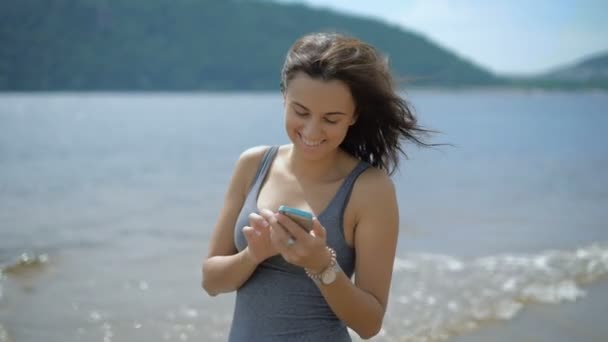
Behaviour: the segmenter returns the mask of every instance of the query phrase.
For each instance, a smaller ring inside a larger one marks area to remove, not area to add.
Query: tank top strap
[[[364,161],[360,161],[343,182],[335,196],[335,197],[331,204],[331,211],[337,212],[339,215],[339,217],[343,217],[344,210],[349,200],[355,182],[358,177],[362,173],[372,165]]]
[[[254,178],[254,181],[249,192],[255,194],[254,198],[257,197],[257,192],[259,191],[260,187],[264,180],[277,153],[279,146],[272,146],[267,149],[263,156],[262,160]]]

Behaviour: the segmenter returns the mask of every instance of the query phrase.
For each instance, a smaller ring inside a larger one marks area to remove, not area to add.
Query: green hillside
[[[608,52],[605,53],[586,58],[579,62],[569,66],[559,68],[550,72],[540,76],[539,79],[590,86],[603,86],[608,89]]]
[[[268,1],[199,0],[3,0],[0,5],[0,90],[233,90],[278,89],[280,68],[287,49],[296,38],[308,32],[330,30],[350,34],[372,43],[389,56],[394,73],[415,85],[462,86],[500,84],[499,78],[412,32],[374,20],[345,15],[330,11],[313,9],[297,4],[279,4]]]
[[[557,68],[549,72],[532,77],[515,79],[511,82],[515,85],[521,86],[549,88],[568,89],[593,88],[598,89],[608,89],[608,52],[598,54],[585,58],[580,61],[570,65]]]

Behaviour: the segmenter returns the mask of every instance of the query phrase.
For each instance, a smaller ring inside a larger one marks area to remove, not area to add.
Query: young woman
[[[290,48],[284,64],[281,85],[285,109],[285,127],[291,145],[252,148],[242,153],[236,165],[209,247],[209,254],[203,265],[203,287],[211,296],[237,290],[234,315],[229,337],[230,341],[351,341],[347,326],[367,340],[380,331],[387,304],[399,228],[398,207],[393,184],[389,176],[397,168],[402,139],[426,146],[418,136],[427,132],[418,126],[405,101],[396,93],[386,60],[371,46],[354,38],[332,33],[318,33],[302,37]],[[310,233],[277,211],[281,204],[308,211],[315,215]]]

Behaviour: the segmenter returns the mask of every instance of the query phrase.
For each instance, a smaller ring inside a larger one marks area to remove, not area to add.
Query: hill
[[[557,81],[568,82],[583,84],[590,84],[603,82],[608,83],[608,52],[607,52],[586,58],[579,62],[569,66],[562,67],[540,76],[540,78]]]
[[[585,88],[608,89],[608,52],[607,52],[584,58],[580,61],[566,66],[560,67],[548,72],[532,77],[524,78],[513,80],[514,85],[533,86],[547,88],[574,89]]]
[[[216,0],[3,0],[0,5],[0,90],[237,90],[278,89],[280,70],[286,51],[297,37],[313,31],[331,30],[353,35],[371,43],[389,56],[394,73],[416,85],[460,86],[500,84],[501,79],[419,35],[377,20],[346,15],[296,4],[280,4],[269,1]]]

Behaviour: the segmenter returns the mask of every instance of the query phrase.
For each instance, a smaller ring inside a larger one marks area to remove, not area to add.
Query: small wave
[[[47,254],[41,254],[23,253],[17,258],[11,262],[0,264],[0,303],[4,298],[3,286],[4,278],[7,276],[19,276],[30,272],[34,272],[43,268],[49,263],[49,258]],[[3,342],[2,338],[2,331],[0,328],[0,342]]]
[[[21,255],[12,261],[0,264],[0,305],[4,297],[3,290],[3,281],[6,276],[17,276],[25,274],[25,273],[34,272],[45,267],[49,262],[49,258],[47,254],[22,253]],[[10,342],[14,341],[10,337],[5,327],[0,322],[0,342]]]
[[[0,275],[4,274],[11,275],[18,275],[28,271],[34,270],[42,268],[48,264],[49,258],[47,254],[43,254],[23,253],[17,258],[13,261],[0,266]]]
[[[527,303],[558,303],[576,300],[586,295],[581,286],[608,275],[608,245],[595,244],[572,251],[547,251],[539,254],[490,256],[467,261],[448,256],[424,254],[409,254],[395,260],[393,291],[384,333],[390,335],[390,331],[399,332],[399,339],[409,341],[437,341],[475,329],[484,321],[512,319]]]

